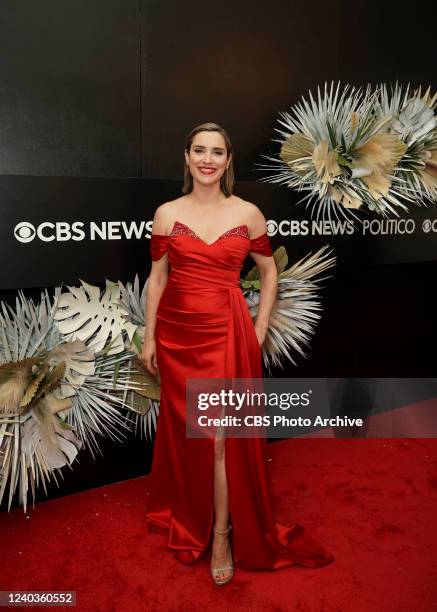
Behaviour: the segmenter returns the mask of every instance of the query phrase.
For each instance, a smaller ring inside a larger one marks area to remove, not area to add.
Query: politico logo
[[[152,221],[131,222],[121,221],[90,222],[86,223],[78,221],[70,223],[61,221],[55,222],[49,222],[47,221],[35,226],[29,222],[24,221],[17,224],[14,229],[14,235],[16,240],[22,243],[31,243],[35,238],[43,242],[61,242],[74,241],[79,242],[86,239],[93,240],[125,240],[150,238]]]
[[[414,219],[408,218],[410,219],[382,219],[364,220],[362,226],[362,235],[375,235],[379,236],[388,235],[409,235],[415,232],[416,226]]]

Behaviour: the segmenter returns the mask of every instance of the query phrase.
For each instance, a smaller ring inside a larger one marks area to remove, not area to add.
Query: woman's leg
[[[215,442],[214,482],[214,499],[215,521],[215,528],[220,531],[227,530],[229,519],[228,492],[225,465],[225,445],[223,437],[216,437]]]
[[[229,514],[228,491],[225,464],[225,442],[224,437],[216,436],[215,441],[214,483],[214,499],[215,521],[214,528],[221,532],[227,529],[229,522]],[[232,564],[232,558],[231,549],[229,541],[229,533],[223,534],[218,534],[214,531],[213,536],[214,536],[212,549],[211,562],[212,567],[222,567]],[[220,578],[225,579],[231,574],[231,570],[222,570],[220,573]]]

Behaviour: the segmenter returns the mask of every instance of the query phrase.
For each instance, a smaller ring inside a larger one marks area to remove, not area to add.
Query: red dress
[[[272,256],[267,232],[251,240],[245,225],[230,229],[209,245],[185,225],[176,221],[170,235],[151,234],[151,258],[158,261],[168,250],[170,269],[167,283],[158,306],[155,332],[157,359],[161,380],[160,410],[155,439],[152,470],[148,480],[150,485],[146,517],[149,530],[168,534],[168,547],[180,562],[190,564],[201,558],[209,546],[214,518],[214,438],[190,438],[186,436],[185,383],[187,378],[262,377],[261,351],[248,307],[240,287],[240,272],[244,261],[249,252]],[[227,478],[233,560],[236,568],[274,570],[297,564],[312,567],[322,567],[335,559],[298,523],[287,527],[275,522],[273,518],[267,480],[265,438],[225,438],[225,466]]]

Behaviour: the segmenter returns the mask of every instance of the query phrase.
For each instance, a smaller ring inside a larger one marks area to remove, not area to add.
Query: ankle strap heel
[[[228,583],[232,578],[234,574],[234,566],[231,559],[231,564],[221,567],[215,567],[211,566],[210,569],[211,576],[213,580],[216,585],[224,585]],[[222,535],[228,534],[231,529],[233,525],[229,524],[227,529],[222,531],[218,530],[214,527],[213,528],[214,533]],[[227,578],[221,578],[220,573],[224,571],[231,572]],[[230,542],[228,542],[228,546],[230,546]]]
[[[230,533],[228,532],[232,529],[232,525],[229,525],[227,529],[223,531],[220,531],[218,530],[214,527],[213,529],[215,533],[220,535]]]

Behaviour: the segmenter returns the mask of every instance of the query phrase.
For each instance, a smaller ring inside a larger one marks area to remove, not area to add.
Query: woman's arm
[[[258,307],[258,313],[255,322],[255,329],[260,346],[264,341],[268,327],[271,313],[276,299],[278,287],[278,276],[276,264],[272,256],[267,256],[257,253],[250,253],[258,268],[260,276],[260,301]],[[266,221],[264,216],[256,206],[252,204],[252,208],[249,223],[250,236],[253,240],[267,231]]]
[[[276,265],[273,258],[258,254],[252,255],[259,270],[260,276],[260,299],[258,307],[258,312],[255,321],[255,329],[260,346],[264,342],[268,327],[271,313],[276,299],[278,283],[277,281],[278,277]]]
[[[168,280],[169,265],[167,251],[159,260],[152,261],[151,271],[148,280],[146,294],[145,330],[142,354],[142,361],[144,362],[146,369],[154,375],[157,373],[156,344],[155,339],[156,317],[158,306],[163,292]],[[153,221],[152,234],[166,234],[168,225],[165,212],[160,206],[156,211]]]

